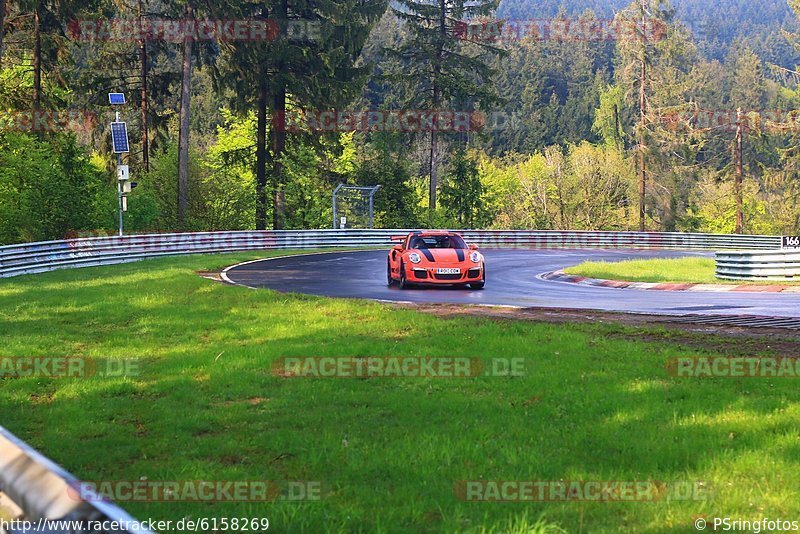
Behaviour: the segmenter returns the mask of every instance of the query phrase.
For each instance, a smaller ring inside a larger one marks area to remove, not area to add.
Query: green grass
[[[714,258],[694,257],[683,257],[685,258],[667,259],[632,260],[617,262],[585,262],[564,270],[569,274],[591,278],[633,282],[674,283],[727,284],[739,285],[745,282],[718,279],[715,275],[715,262]],[[792,285],[792,282],[755,282],[749,281],[748,284],[779,284]]]
[[[372,302],[324,299],[228,286],[198,277],[196,273],[256,257],[253,253],[161,259],[118,266],[56,272],[0,281],[0,356],[52,355],[142,359],[142,375],[132,378],[0,379],[0,423],[84,480],[308,480],[324,482],[325,498],[315,502],[235,503],[130,503],[123,505],[137,518],[268,517],[275,532],[693,532],[692,516],[700,514],[747,518],[800,518],[800,405],[797,383],[790,379],[673,379],[664,370],[668,358],[698,353],[669,343],[634,340],[635,332],[620,326],[555,325],[473,318],[446,319]],[[504,480],[617,480],[706,481],[713,486],[712,498],[705,501],[522,503],[463,502],[454,496],[454,482],[477,479]],[[279,356],[451,356],[525,358],[526,376],[465,379],[316,379],[275,377],[269,366]]]

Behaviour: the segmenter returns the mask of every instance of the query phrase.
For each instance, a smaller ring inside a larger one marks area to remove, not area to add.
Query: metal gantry
[[[332,196],[332,209],[333,229],[342,229],[346,227],[346,221],[340,221],[338,218],[338,208],[337,197],[341,191],[356,191],[362,195],[367,194],[368,198],[369,227],[371,230],[374,226],[374,195],[381,187],[381,185],[371,186],[351,186],[344,184],[339,184],[334,190]]]

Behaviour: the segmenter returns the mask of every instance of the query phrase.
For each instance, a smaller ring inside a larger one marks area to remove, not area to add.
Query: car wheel
[[[401,260],[400,267],[400,276],[399,285],[400,289],[406,289],[410,286],[409,285],[406,278],[405,266]]]
[[[391,267],[391,263],[387,261],[387,284],[388,286],[392,286],[395,282],[392,276]]]

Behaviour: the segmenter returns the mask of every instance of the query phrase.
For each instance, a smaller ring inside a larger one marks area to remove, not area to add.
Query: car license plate
[[[461,274],[461,272],[459,268],[438,268],[436,272],[438,273],[436,274]]]

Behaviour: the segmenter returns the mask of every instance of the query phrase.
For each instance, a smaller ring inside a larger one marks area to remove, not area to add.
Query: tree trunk
[[[188,209],[189,185],[189,172],[188,165],[189,151],[191,84],[192,66],[192,53],[193,41],[189,35],[184,41],[183,54],[180,112],[179,139],[178,168],[178,224],[181,230],[185,228],[186,218]],[[187,3],[186,12],[186,19],[192,19],[192,8]]]
[[[431,223],[433,220],[433,216],[436,209],[437,201],[438,178],[437,153],[437,138],[436,133],[433,129],[431,132],[430,147],[429,172],[430,183],[429,184],[429,212]]]
[[[7,0],[0,0],[0,68],[2,68],[3,53],[4,37],[4,25],[6,16],[7,4]]]
[[[440,40],[437,46],[436,56],[433,67],[432,93],[432,113],[436,113],[440,104],[441,96],[441,92],[439,81],[441,74],[441,63],[443,60],[443,49],[444,43],[447,37],[447,7],[446,0],[439,0],[439,26]],[[438,176],[437,138],[436,125],[435,121],[430,136],[429,185],[429,218],[432,223],[437,204]]]
[[[285,206],[283,186],[283,165],[282,160],[285,150],[286,134],[284,128],[271,128],[272,154],[273,203],[273,229],[285,229]],[[286,114],[286,89],[285,85],[281,85],[277,90],[274,96],[273,107],[274,113],[285,120]]]
[[[41,81],[42,59],[41,40],[40,17],[39,11],[41,6],[38,2],[34,10],[34,44],[33,67],[34,72],[33,89],[33,106],[35,110],[41,109],[41,96],[42,86]]]
[[[642,38],[640,60],[640,115],[639,138],[639,231],[643,233],[646,229],[646,207],[645,202],[647,173],[645,157],[646,157],[645,139],[646,117],[646,94],[647,86],[646,77],[647,73],[646,66],[646,39],[644,33],[644,29],[646,26],[646,19],[643,14],[642,27]]]
[[[265,230],[267,218],[266,208],[267,204],[266,192],[267,186],[266,170],[267,154],[266,140],[267,118],[267,105],[268,101],[266,72],[262,68],[262,73],[259,83],[259,90],[257,116],[256,170],[256,230]],[[273,120],[273,130],[279,127]]]
[[[736,234],[744,234],[743,193],[743,126],[742,122],[743,114],[741,107],[737,111],[737,122],[735,154],[736,174],[735,184],[736,204]]]
[[[286,142],[286,128],[273,127],[270,131],[272,174],[273,220],[273,230],[285,229],[285,210],[283,170],[282,160],[284,155]],[[278,60],[276,76],[277,81],[273,95],[272,108],[273,116],[278,117],[285,125],[286,119],[286,97],[287,93],[286,82],[280,78],[284,75],[285,64]],[[282,29],[288,20],[288,0],[281,0],[278,10],[274,15]]]
[[[148,60],[147,43],[145,39],[142,39],[139,44],[140,50],[140,57],[141,67],[140,71],[141,85],[141,104],[140,102],[141,111],[143,162],[145,172],[149,172],[149,137],[148,114],[149,110],[148,99]],[[144,10],[142,1],[139,0],[139,17],[140,23],[143,28],[143,22]]]

